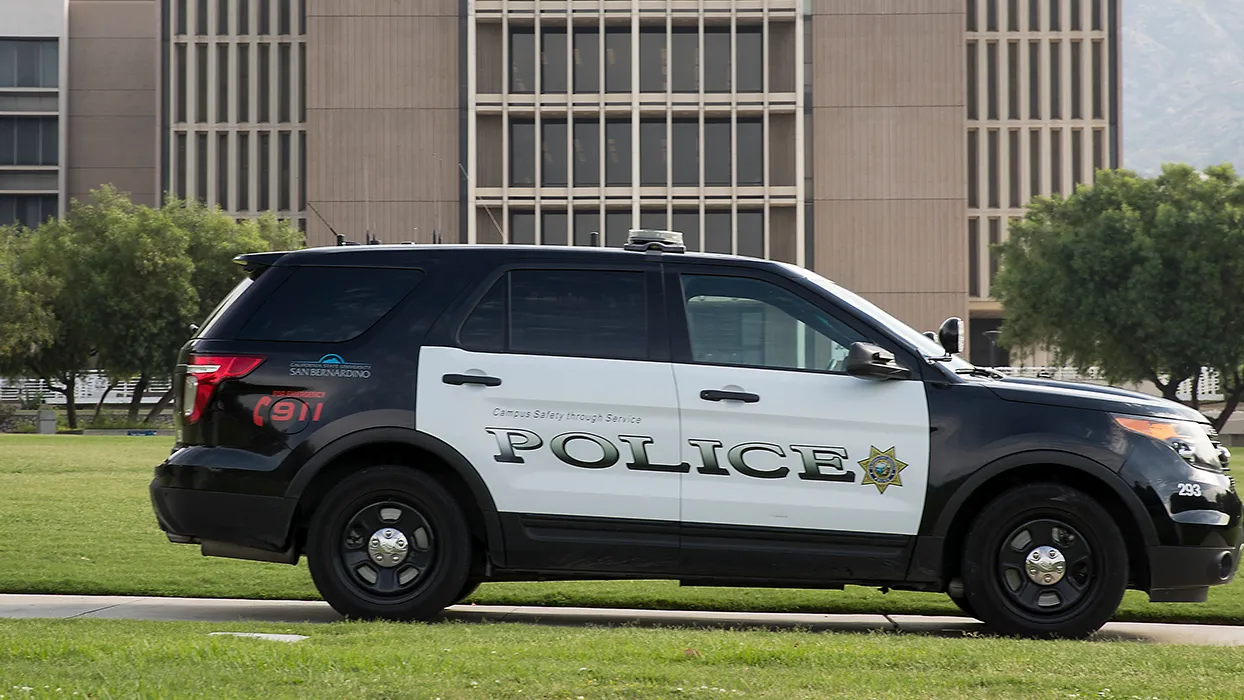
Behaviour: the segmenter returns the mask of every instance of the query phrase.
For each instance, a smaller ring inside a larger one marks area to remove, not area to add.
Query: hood
[[[990,389],[1003,400],[1025,403],[1103,411],[1145,417],[1189,420],[1204,423],[1208,422],[1206,417],[1197,411],[1176,402],[1142,393],[1114,387],[1040,379],[1008,378],[990,383]]]

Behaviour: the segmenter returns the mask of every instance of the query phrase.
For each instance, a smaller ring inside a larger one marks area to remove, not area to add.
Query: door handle
[[[700,398],[709,401],[721,401],[725,400],[734,401],[740,401],[744,403],[755,403],[759,401],[760,397],[753,393],[716,390],[704,390],[700,392]]]
[[[445,374],[442,378],[443,382],[450,385],[458,386],[470,384],[491,387],[499,386],[502,382],[500,378],[480,375],[458,374]]]

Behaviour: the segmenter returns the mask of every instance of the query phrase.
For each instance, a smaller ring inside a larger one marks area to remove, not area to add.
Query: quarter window
[[[415,270],[298,267],[283,284],[268,297],[240,331],[239,339],[265,341],[342,342],[358,337],[391,311],[421,280],[422,272]]]
[[[500,352],[614,359],[645,359],[648,352],[645,278],[642,272],[556,270],[517,270],[508,273],[496,282],[464,323],[459,333],[459,339],[465,349],[483,352]]]
[[[851,344],[865,340],[862,335],[805,300],[773,284],[761,280],[741,277],[684,275],[682,281],[692,360],[697,363],[845,373],[845,361]]]

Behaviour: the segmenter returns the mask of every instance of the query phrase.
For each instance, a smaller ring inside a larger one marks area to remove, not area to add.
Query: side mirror
[[[923,331],[923,335],[934,342],[938,342],[937,334],[931,331]]]
[[[866,343],[858,342],[851,345],[846,361],[845,367],[848,374],[859,377],[882,379],[905,379],[911,376],[910,370],[897,364],[894,355],[881,347]]]
[[[940,326],[937,339],[940,344],[948,353],[961,354],[965,348],[965,329],[963,319],[956,317],[952,317],[945,320]]]

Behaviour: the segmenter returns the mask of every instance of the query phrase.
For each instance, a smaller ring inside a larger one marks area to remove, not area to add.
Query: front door
[[[920,381],[876,381],[849,376],[843,367],[851,343],[871,340],[860,322],[846,319],[787,279],[737,268],[722,268],[716,273],[670,275],[668,287],[681,294],[681,342],[675,342],[674,370],[681,410],[684,458],[693,468],[682,478],[683,547],[690,572],[841,580],[891,575],[900,570],[912,535],[918,531],[926,491],[929,447],[929,421],[924,387]]]
[[[598,269],[513,269],[499,277],[462,323],[457,347],[426,347],[420,352],[416,428],[442,440],[462,453],[483,478],[501,515],[512,566],[583,571],[662,571],[676,563],[679,496],[677,405],[670,362],[650,359],[655,325],[648,319],[660,281],[657,272]]]

